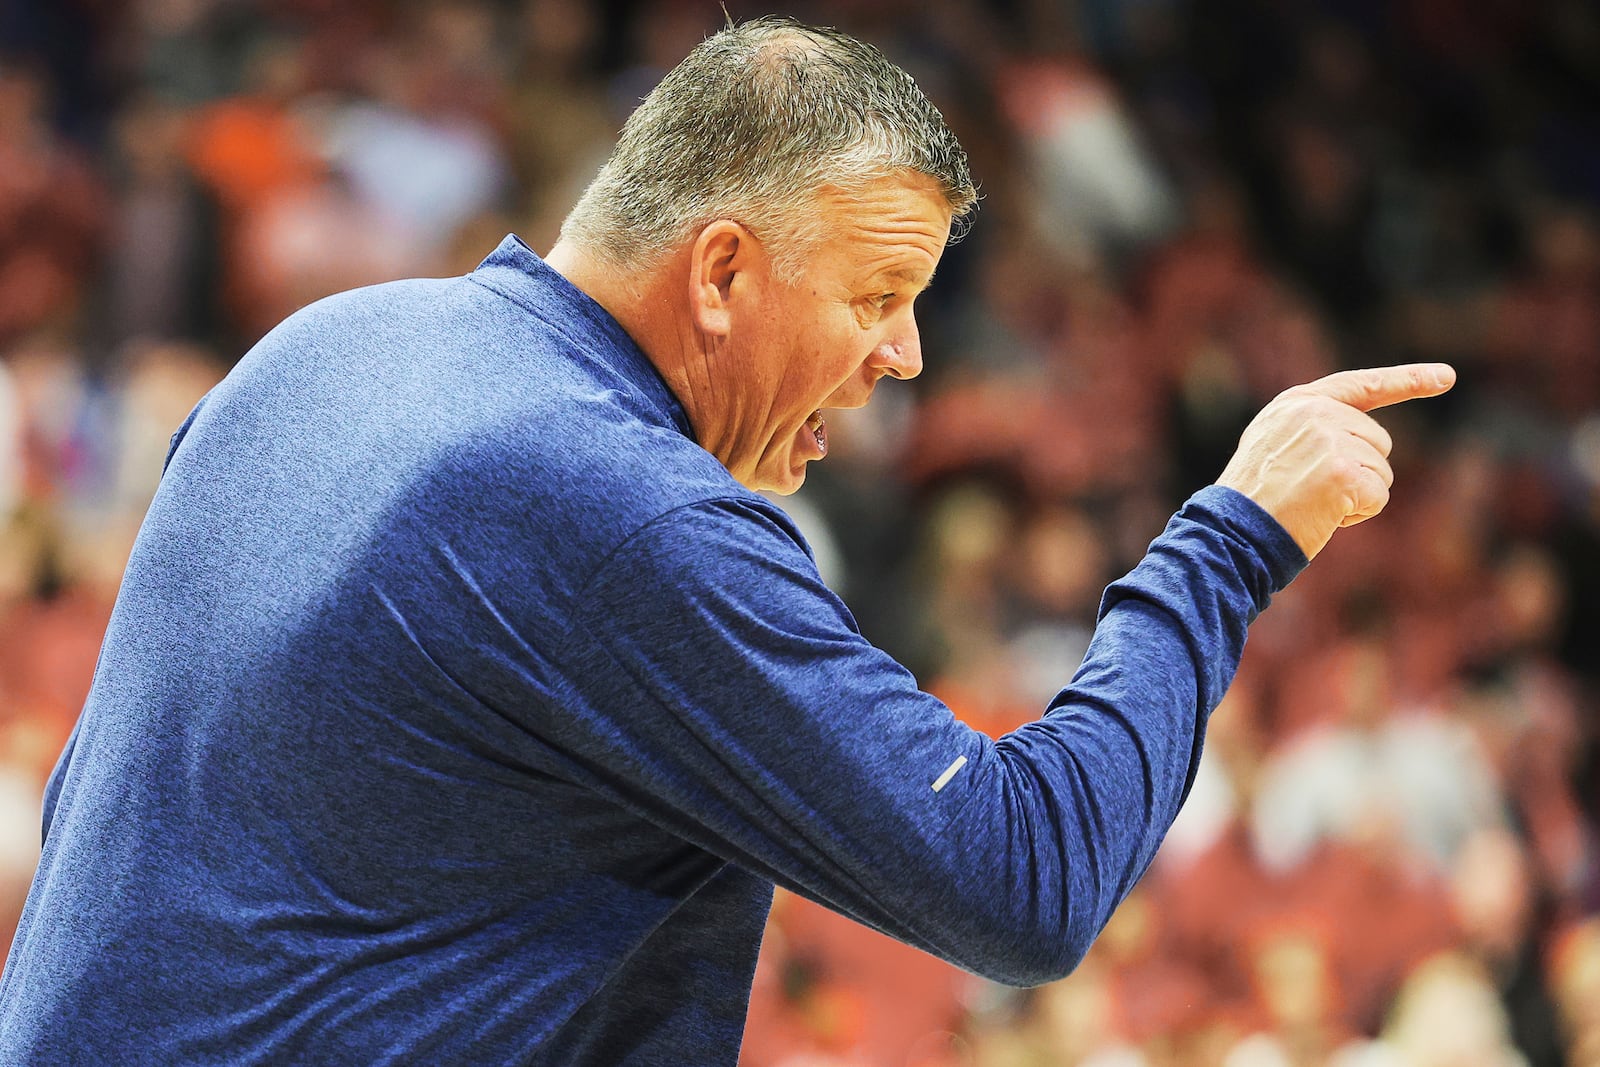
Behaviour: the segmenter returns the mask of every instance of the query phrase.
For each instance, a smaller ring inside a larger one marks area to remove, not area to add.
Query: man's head
[[[912,79],[875,48],[836,31],[771,16],[724,29],[701,43],[657,85],[627,120],[613,154],[564,222],[561,235],[618,270],[647,269],[715,218],[739,220],[768,245],[781,276],[792,279],[805,256],[822,234],[816,199],[827,186],[853,192],[895,172],[914,171],[933,179],[957,221],[974,208],[977,197],[962,147]]]
[[[909,78],[872,47],[840,34],[779,18],[729,27],[704,42],[664,78],[628,121],[613,155],[569,216],[548,261],[614,313],[654,362],[686,410],[699,442],[748,487],[791,492],[804,480],[806,464],[827,453],[824,408],[864,405],[879,377],[910,378],[921,371],[921,353],[911,302],[929,282],[953,227],[977,202],[964,153],[936,110]]]

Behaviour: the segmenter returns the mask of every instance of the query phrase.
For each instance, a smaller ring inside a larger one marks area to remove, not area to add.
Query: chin
[[[805,480],[804,470],[787,477],[759,477],[746,484],[746,487],[758,492],[774,494],[780,496],[788,496],[794,494],[803,484]]]
[[[806,478],[806,464],[802,462],[797,466],[786,471],[758,470],[747,480],[740,479],[745,486],[755,491],[784,496],[792,495],[802,486]]]

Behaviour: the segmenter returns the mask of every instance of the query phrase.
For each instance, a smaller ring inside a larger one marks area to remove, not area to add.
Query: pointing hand
[[[1309,559],[1318,554],[1337,529],[1364,521],[1380,512],[1388,501],[1394,475],[1387,459],[1392,446],[1390,435],[1366,412],[1408,400],[1437,395],[1450,389],[1456,379],[1455,370],[1446,364],[1426,363],[1339,372],[1287,390],[1267,404],[1244,431],[1237,450],[1216,483],[1243,492],[1273,516],[1292,536]]]

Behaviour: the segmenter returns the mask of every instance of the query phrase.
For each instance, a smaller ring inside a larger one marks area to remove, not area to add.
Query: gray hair
[[[626,121],[614,152],[563,223],[561,235],[618,269],[651,266],[709,222],[728,217],[748,227],[767,243],[778,277],[794,280],[805,256],[826,234],[826,221],[815,207],[822,190],[831,187],[850,193],[899,171],[912,170],[935,180],[959,224],[978,202],[964,150],[912,78],[874,47],[835,30],[808,26],[788,18],[766,17],[725,28],[702,42],[655,87]]]

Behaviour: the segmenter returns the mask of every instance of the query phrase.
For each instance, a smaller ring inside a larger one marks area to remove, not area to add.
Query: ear
[[[691,247],[690,262],[690,302],[697,329],[706,334],[725,338],[731,331],[733,324],[733,304],[749,283],[748,273],[759,258],[759,244],[753,234],[737,222],[725,219],[714,221],[702,229]]]

